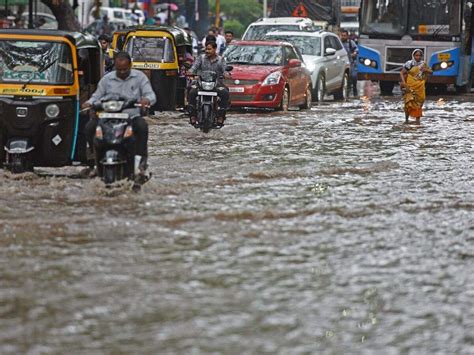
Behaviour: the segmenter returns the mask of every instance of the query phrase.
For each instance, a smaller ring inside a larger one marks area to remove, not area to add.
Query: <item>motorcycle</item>
[[[212,129],[219,129],[223,126],[216,123],[218,108],[218,94],[216,90],[217,86],[218,78],[216,73],[212,71],[202,71],[197,80],[198,92],[196,103],[197,113],[197,123],[195,124],[195,128],[199,128],[202,132],[207,133]],[[224,69],[228,72],[233,70],[233,66],[228,66]]]
[[[134,180],[138,173],[141,156],[135,155],[135,138],[132,125],[134,117],[129,113],[123,111],[129,108],[142,107],[136,100],[130,100],[121,99],[105,101],[94,105],[94,110],[99,111],[98,116],[99,121],[96,130],[94,140],[94,148],[96,156],[97,172],[98,175],[107,186],[117,181],[125,179]]]

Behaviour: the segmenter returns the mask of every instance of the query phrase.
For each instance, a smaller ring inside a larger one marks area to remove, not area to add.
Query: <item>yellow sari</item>
[[[405,92],[403,96],[404,102],[404,111],[410,116],[419,119],[422,115],[422,107],[426,98],[425,88],[426,76],[425,74],[420,72],[420,67],[416,65],[409,70],[407,74],[406,84],[406,88]],[[427,67],[424,63],[423,65]]]

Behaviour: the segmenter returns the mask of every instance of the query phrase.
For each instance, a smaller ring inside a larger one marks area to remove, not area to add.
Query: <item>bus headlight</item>
[[[442,61],[444,62],[437,63],[432,66],[432,70],[434,71],[438,71],[447,69],[453,66],[454,65],[454,61]]]
[[[45,113],[48,118],[57,118],[60,112],[59,106],[56,104],[51,104],[47,106],[45,110]]]
[[[363,64],[362,65],[376,69],[378,68],[378,64],[377,61],[373,60],[372,60],[369,58],[365,58],[359,57],[359,63]]]

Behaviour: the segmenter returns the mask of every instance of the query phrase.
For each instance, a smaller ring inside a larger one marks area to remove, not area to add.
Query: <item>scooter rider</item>
[[[100,81],[96,90],[89,100],[82,105],[83,109],[90,108],[96,103],[103,101],[120,98],[135,99],[143,107],[148,107],[156,102],[156,96],[146,75],[137,70],[131,69],[131,56],[126,52],[119,52],[115,58],[115,70],[104,76]],[[140,155],[142,158],[139,166],[140,174],[144,176],[147,165],[147,157],[148,125],[142,116],[140,116],[140,108],[131,108],[123,111],[129,113],[133,118],[133,130],[136,136],[136,146],[135,154]],[[85,133],[89,146],[92,150],[94,137],[98,121],[97,117],[92,117],[86,125],[85,129]]]
[[[226,110],[229,109],[230,97],[228,88],[224,86],[223,80],[225,73],[226,64],[225,59],[217,55],[217,46],[216,42],[208,41],[205,48],[205,54],[199,56],[194,63],[188,72],[188,75],[196,75],[202,71],[214,71],[217,75],[218,79],[216,91],[220,100],[217,115],[217,124],[222,126],[224,122]],[[190,115],[190,123],[194,126],[197,122],[196,102],[198,91],[198,87],[196,83],[193,83],[188,93],[188,107]]]

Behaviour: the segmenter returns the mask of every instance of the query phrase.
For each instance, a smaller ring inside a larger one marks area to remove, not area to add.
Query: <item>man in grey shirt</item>
[[[223,81],[225,73],[226,64],[225,59],[217,55],[217,46],[216,42],[210,41],[206,43],[205,54],[198,57],[189,71],[189,74],[196,75],[203,71],[212,71],[216,73],[218,78],[216,91],[220,100],[217,115],[217,124],[221,126],[223,125],[225,118],[225,111],[229,108],[230,100],[229,90],[224,85]],[[190,122],[193,126],[197,124],[196,109],[196,102],[198,90],[198,86],[194,83],[190,89],[188,95],[188,101],[190,116]]]
[[[131,69],[131,59],[129,54],[125,52],[119,52],[115,58],[115,71],[109,73],[102,78],[98,84],[97,89],[89,100],[82,105],[83,109],[92,107],[94,104],[109,100],[116,100],[120,98],[129,100],[134,99],[144,107],[148,107],[156,102],[156,96],[146,75],[137,70]],[[136,154],[142,157],[140,165],[140,173],[145,174],[147,155],[148,126],[144,118],[140,116],[140,108],[131,108],[123,110],[133,116],[133,130],[136,135]],[[85,133],[89,146],[93,148],[93,140],[98,122],[98,118],[94,117],[86,124]]]

